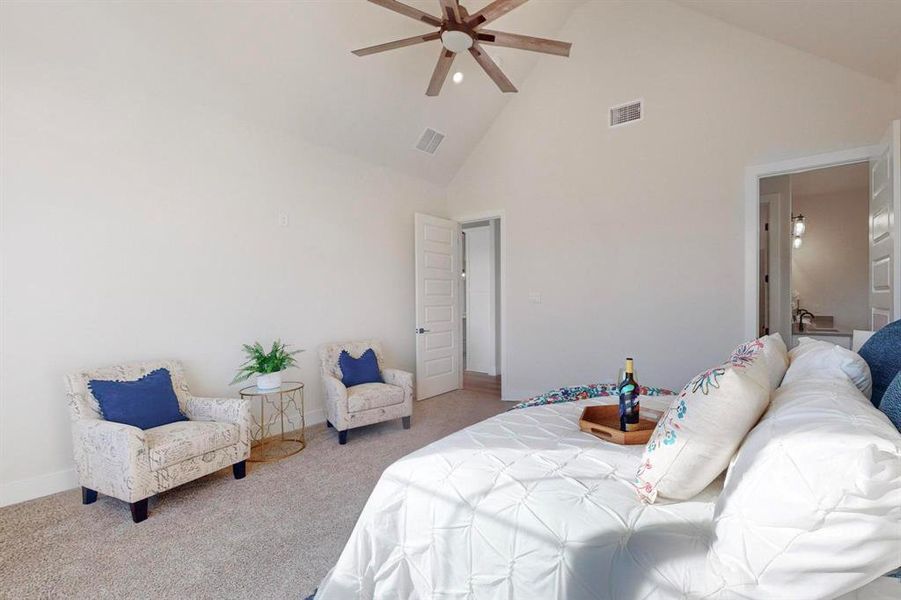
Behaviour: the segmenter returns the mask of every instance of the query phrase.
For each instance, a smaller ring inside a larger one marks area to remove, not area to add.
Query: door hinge
[[[769,231],[769,223],[766,223],[765,226],[765,231]]]
[[[769,283],[769,276],[767,273],[764,277],[764,281],[765,283]]]
[[[764,329],[766,335],[769,335],[770,333],[770,331],[768,327],[766,327],[765,330]]]

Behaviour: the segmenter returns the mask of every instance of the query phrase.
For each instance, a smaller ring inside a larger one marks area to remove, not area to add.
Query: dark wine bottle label
[[[620,429],[623,431],[637,431],[639,427],[639,387],[634,378],[633,369],[633,362],[630,357],[626,362],[625,376],[619,387],[619,399]]]

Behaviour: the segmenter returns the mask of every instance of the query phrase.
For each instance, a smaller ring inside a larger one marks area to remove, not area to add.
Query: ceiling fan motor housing
[[[471,48],[474,42],[472,35],[461,28],[451,27],[449,22],[441,34],[441,39],[442,43],[446,49],[452,52],[457,53],[463,52]]]

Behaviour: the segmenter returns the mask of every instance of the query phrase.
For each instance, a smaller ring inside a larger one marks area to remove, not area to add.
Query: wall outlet
[[[542,297],[540,292],[529,292],[528,297],[530,303],[535,304],[542,304]]]
[[[281,227],[287,227],[290,225],[290,221],[289,216],[288,214],[281,214],[279,217],[279,223]]]

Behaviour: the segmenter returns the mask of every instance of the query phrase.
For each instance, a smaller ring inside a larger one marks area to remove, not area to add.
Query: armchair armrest
[[[190,420],[203,421],[214,421],[234,423],[239,425],[250,422],[250,401],[246,399],[224,398],[211,398],[191,396],[187,400],[185,408],[185,414]]]
[[[413,374],[409,372],[397,369],[392,369],[383,369],[381,373],[385,383],[403,388],[405,396],[405,401],[412,402],[413,396]]]
[[[190,396],[187,401],[185,407],[185,415],[191,421],[211,421],[232,423],[239,425],[239,434],[241,442],[247,446],[247,452],[249,452],[251,437],[252,422],[250,410],[250,400],[246,399],[226,398],[213,398]]]
[[[97,419],[77,419],[72,425],[75,460],[80,482],[83,486],[129,502],[140,500],[155,493],[150,476],[149,458],[144,431],[133,426]]]
[[[340,380],[328,373],[322,372],[323,387],[326,396],[325,400],[327,417],[332,424],[340,431],[347,428],[348,403],[347,396],[347,388]]]

